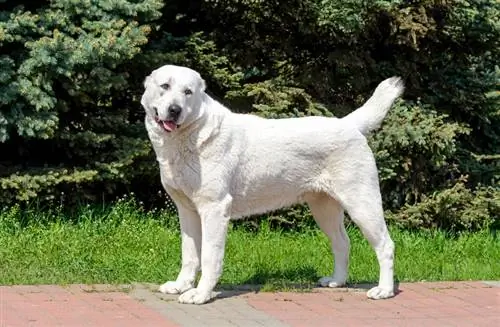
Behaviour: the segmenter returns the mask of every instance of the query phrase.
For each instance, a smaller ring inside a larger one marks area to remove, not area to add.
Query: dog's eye
[[[185,95],[191,95],[192,93],[193,92],[189,89],[187,89],[184,91]]]
[[[163,83],[165,84],[160,85],[161,88],[165,90],[169,90],[170,89],[170,85],[167,83]]]

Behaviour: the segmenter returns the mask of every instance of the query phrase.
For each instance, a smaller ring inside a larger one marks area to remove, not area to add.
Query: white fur
[[[349,241],[343,222],[345,208],[375,250],[380,267],[379,285],[368,291],[367,296],[373,300],[394,296],[393,277],[394,244],[389,235],[384,219],[376,163],[364,136],[379,125],[396,98],[402,94],[403,84],[399,78],[393,77],[380,83],[371,98],[361,108],[342,119],[321,117],[281,119],[264,119],[253,115],[235,114],[205,93],[205,85],[200,75],[189,68],[167,65],[152,72],[145,81],[145,91],[141,101],[146,111],[145,123],[160,166],[162,184],[177,206],[181,223],[182,241],[182,268],[176,280],[167,282],[160,287],[160,292],[180,294],[179,302],[200,304],[208,302],[222,272],[225,242],[229,220],[270,211],[294,204],[306,202],[310,207],[316,221],[330,239],[335,261],[333,276],[321,278],[319,282],[322,286],[337,287],[345,285],[348,275]],[[155,121],[153,105],[157,108],[160,119],[171,104],[181,105],[182,110],[177,129],[168,133]],[[201,267],[201,279],[195,289],[195,278]],[[168,81],[171,87],[167,92],[159,86]],[[186,87],[194,92],[190,95],[183,94]]]

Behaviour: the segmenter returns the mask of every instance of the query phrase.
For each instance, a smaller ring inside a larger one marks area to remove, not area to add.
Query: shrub
[[[69,206],[84,202],[105,202],[132,191],[149,206],[165,203],[154,158],[142,124],[144,114],[139,102],[146,73],[166,63],[187,65],[201,72],[212,95],[240,112],[249,112],[272,118],[311,115],[343,116],[365,101],[379,82],[391,75],[402,75],[406,83],[404,99],[391,110],[382,129],[374,134],[370,140],[378,161],[385,207],[393,213],[421,223],[415,225],[457,228],[479,228],[483,223],[462,223],[465,213],[484,212],[483,206],[498,189],[500,178],[500,99],[498,89],[500,53],[499,2],[494,0],[426,1],[303,0],[281,1],[228,0],[179,1],[141,0],[89,1],[56,0],[4,2],[0,14],[0,204],[62,202]],[[300,217],[308,214],[302,206],[275,214],[295,226]],[[433,203],[447,199],[460,211],[450,216],[458,221],[447,220]],[[467,199],[478,199],[465,205]]]
[[[460,181],[450,188],[441,191],[437,191],[430,195],[425,197],[418,203],[412,205],[407,203],[397,212],[388,214],[389,221],[393,221],[399,225],[408,228],[443,228],[457,231],[464,230],[473,230],[491,227],[498,228],[498,223],[500,220],[500,189],[490,186],[480,186],[472,190],[466,187],[464,182]]]
[[[120,187],[124,188],[134,180],[151,174],[150,164],[141,166],[141,161],[150,158],[150,147],[144,136],[137,102],[137,93],[131,92],[134,88],[129,84],[130,74],[128,64],[141,50],[151,29],[148,23],[160,16],[161,2],[157,0],[81,2],[61,0],[35,4],[25,2],[0,13],[0,61],[2,76],[0,84],[0,153],[4,154],[0,160],[0,203],[10,203],[36,199],[42,201],[54,199],[63,191],[73,200],[92,200],[115,193]]]

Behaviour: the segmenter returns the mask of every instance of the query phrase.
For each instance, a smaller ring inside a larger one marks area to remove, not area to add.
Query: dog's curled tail
[[[381,124],[387,113],[394,102],[404,91],[404,83],[400,77],[392,77],[383,81],[378,85],[373,94],[364,105],[341,119],[344,120],[350,124],[354,125],[362,134],[366,135],[370,132],[380,127]]]

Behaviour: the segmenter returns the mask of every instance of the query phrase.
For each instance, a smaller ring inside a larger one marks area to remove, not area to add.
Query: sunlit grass
[[[175,278],[180,266],[180,240],[177,218],[164,213],[145,213],[126,203],[119,203],[109,211],[84,208],[74,217],[66,217],[61,214],[22,213],[18,208],[7,210],[0,214],[0,284],[93,283],[127,283],[136,281],[160,283]],[[271,230],[264,222],[258,232],[249,232],[241,228],[231,228],[226,248],[224,272],[220,283],[226,285],[261,284],[273,288],[299,283],[308,285],[316,282],[318,278],[331,273],[332,261],[329,242],[317,228],[306,228],[300,232],[287,232]],[[429,232],[412,232],[391,228],[391,233],[396,245],[396,279],[400,281],[439,280],[500,280],[500,240],[487,231],[466,234],[450,237],[441,231]],[[349,227],[348,232],[351,239],[351,249],[350,282],[376,282],[378,278],[378,267],[374,253],[356,227]]]

